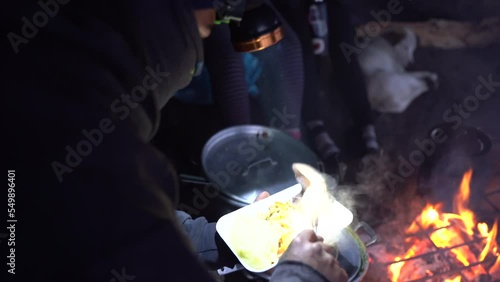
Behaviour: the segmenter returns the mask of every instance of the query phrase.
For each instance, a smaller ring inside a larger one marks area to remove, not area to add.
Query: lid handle
[[[242,174],[243,176],[247,176],[252,168],[253,168],[260,165],[265,163],[269,163],[272,166],[274,166],[278,164],[278,162],[274,161],[271,157],[267,157],[267,158],[257,161],[249,165],[248,166],[244,172]]]

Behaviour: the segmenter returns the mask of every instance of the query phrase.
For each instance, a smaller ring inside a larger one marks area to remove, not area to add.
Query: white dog
[[[417,36],[409,27],[404,29],[387,31],[372,40],[368,46],[359,53],[359,62],[364,73],[367,84],[368,97],[373,109],[383,113],[403,113],[411,103],[420,95],[429,90],[430,87],[437,88],[438,77],[436,73],[423,71],[419,72],[406,72],[405,67],[414,61],[414,52],[417,47]]]

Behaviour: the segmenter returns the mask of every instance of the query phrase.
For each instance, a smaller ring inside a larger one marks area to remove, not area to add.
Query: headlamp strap
[[[232,21],[240,22],[246,9],[246,0],[215,0],[214,5],[217,14],[215,24],[228,24]]]

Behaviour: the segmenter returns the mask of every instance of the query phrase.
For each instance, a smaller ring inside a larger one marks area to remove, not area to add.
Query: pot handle
[[[217,270],[218,275],[223,276],[230,274],[234,272],[237,272],[245,269],[244,268],[241,264],[237,264],[232,268],[228,267],[224,267]]]
[[[255,162],[249,165],[248,166],[242,174],[243,176],[247,176],[250,171],[252,168],[260,165],[266,163],[270,163],[271,166],[274,166],[278,164],[278,162],[273,160],[271,157],[269,157],[264,159],[263,159]]]
[[[366,241],[364,241],[364,242],[367,248],[368,247],[376,243],[378,239],[378,237],[376,233],[367,223],[363,222],[359,222],[355,228],[354,229],[355,232],[358,233],[358,230],[362,229],[370,238]]]

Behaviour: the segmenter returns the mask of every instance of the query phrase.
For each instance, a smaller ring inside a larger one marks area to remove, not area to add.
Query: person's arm
[[[347,282],[348,278],[347,273],[340,266],[337,260],[334,256],[334,251],[332,246],[323,243],[323,239],[319,237],[311,230],[303,230],[292,242],[286,251],[282,256],[271,277],[271,282]]]
[[[177,211],[176,214],[178,220],[187,236],[193,244],[196,252],[204,263],[212,269],[220,268],[226,266],[232,267],[237,263],[237,259],[216,231],[216,223],[209,223],[205,218],[201,217],[193,219],[190,215],[182,211]]]
[[[118,277],[149,281],[213,281],[177,222],[172,199],[175,187],[162,159],[148,144],[141,140],[127,127],[118,126],[120,121],[114,119],[115,131],[103,136],[103,142],[69,172],[62,174],[62,183],[58,182],[57,177],[51,166],[52,160],[67,166],[64,150],[59,153],[57,149],[61,143],[74,147],[65,134],[83,128],[93,129],[93,122],[82,124],[75,118],[89,118],[89,112],[72,110],[76,116],[55,120],[43,129],[48,139],[38,141],[36,146],[30,148],[29,142],[17,139],[19,147],[24,145],[23,154],[16,159],[22,164],[16,167],[25,177],[16,199],[21,203],[17,215],[24,220],[18,232],[20,242],[17,255],[20,281],[110,281]],[[26,130],[32,121],[20,124]],[[48,98],[43,92],[37,92],[42,97]],[[76,133],[76,144],[80,141]],[[60,128],[66,128],[65,133]]]
[[[311,267],[307,265],[300,262],[294,261],[288,261],[279,264],[274,271],[270,282],[329,282],[329,280],[323,275]]]

